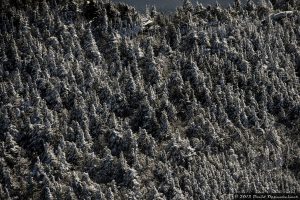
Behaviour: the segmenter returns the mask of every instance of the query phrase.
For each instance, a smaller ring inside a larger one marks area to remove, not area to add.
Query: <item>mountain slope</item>
[[[164,15],[153,9],[143,15],[127,5],[110,3],[105,1],[50,0],[39,2],[28,0],[24,3],[17,1],[8,1],[1,5],[0,34],[0,154],[0,199],[231,199],[235,192],[299,192],[299,153],[300,93],[299,2],[291,1],[287,4],[280,0],[255,5],[250,1],[243,7],[237,0],[232,8],[193,6],[188,0],[171,15]]]

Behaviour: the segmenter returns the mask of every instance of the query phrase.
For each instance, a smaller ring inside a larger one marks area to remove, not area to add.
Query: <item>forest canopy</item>
[[[296,0],[262,0],[256,3],[251,0],[244,4],[237,0],[228,9],[216,4],[210,6],[194,5],[187,0],[171,14],[162,13],[154,7],[148,8],[144,14],[129,5],[102,0],[54,0],[32,1],[11,0],[1,2],[0,38],[0,199],[191,199],[231,199],[236,192],[267,192],[272,193],[300,191],[300,90],[299,86],[300,68],[300,2]]]

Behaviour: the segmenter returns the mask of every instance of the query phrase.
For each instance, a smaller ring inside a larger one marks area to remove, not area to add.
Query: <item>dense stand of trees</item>
[[[300,89],[299,85],[300,69],[300,2],[295,0],[263,0],[255,5],[251,0],[243,6],[238,0],[230,7],[225,9],[218,5],[204,7],[200,3],[194,6],[187,0],[172,15],[165,15],[152,8],[142,15],[133,8],[123,4],[115,4],[101,0],[81,1],[77,0],[21,1],[12,0],[1,3],[0,34],[0,199],[175,199],[229,199],[234,192],[300,192]]]

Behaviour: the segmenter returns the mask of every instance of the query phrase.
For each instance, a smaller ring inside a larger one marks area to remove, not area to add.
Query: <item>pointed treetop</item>
[[[190,0],[184,0],[183,5],[183,9],[187,11],[192,11],[193,9],[193,5]]]

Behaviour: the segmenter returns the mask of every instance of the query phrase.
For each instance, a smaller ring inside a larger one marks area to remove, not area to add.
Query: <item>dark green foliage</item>
[[[144,15],[127,5],[100,0],[81,1],[73,0],[13,1],[1,1],[0,35],[0,199],[210,199],[231,199],[225,195],[237,192],[300,192],[299,174],[300,90],[299,1],[265,0],[258,4],[249,1],[244,5],[238,0],[229,8],[223,8],[219,5],[210,6],[194,5],[187,0],[172,14],[162,14],[153,7]]]

